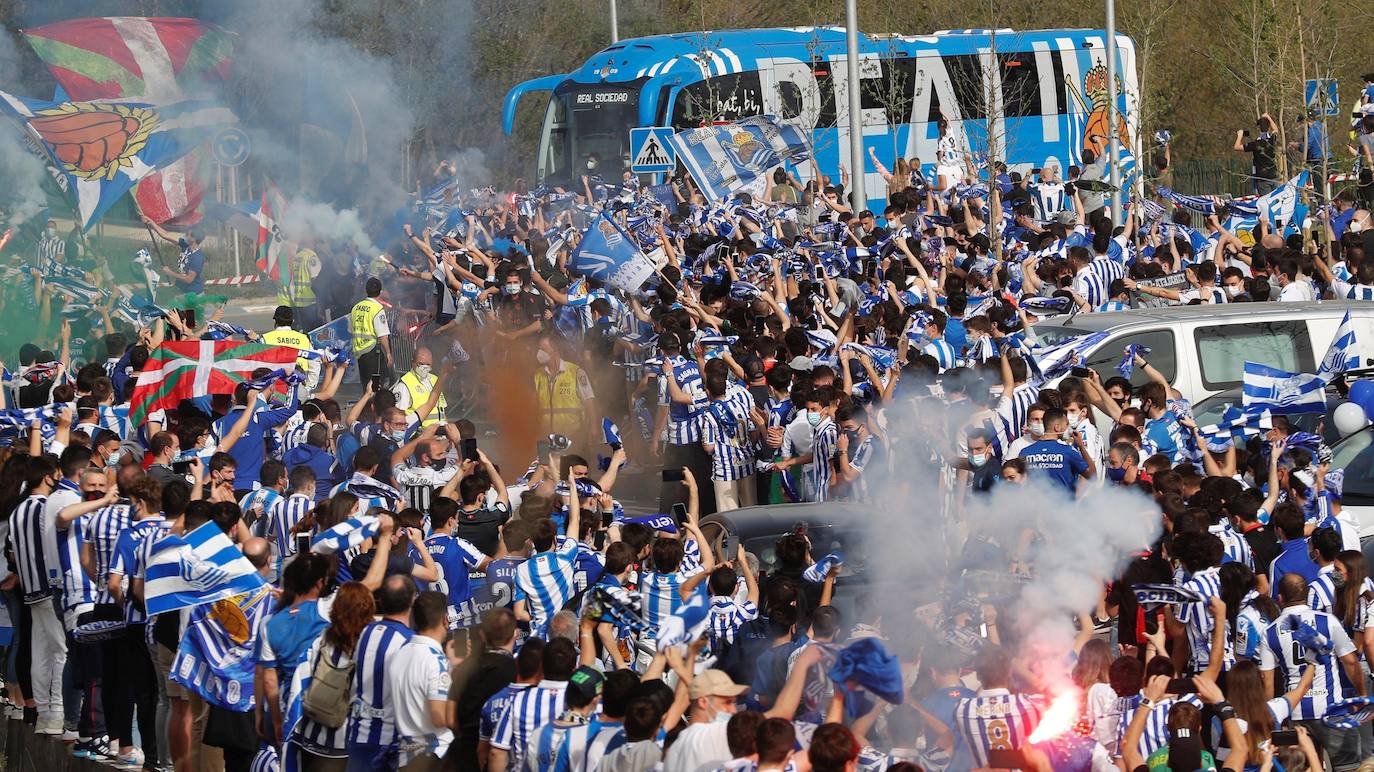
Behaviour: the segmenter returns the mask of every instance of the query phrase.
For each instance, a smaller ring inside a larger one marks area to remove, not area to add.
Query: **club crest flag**
[[[577,247],[569,258],[568,267],[576,272],[631,293],[636,291],[655,273],[655,266],[642,252],[636,244],[617,223],[603,212],[585,230]]]
[[[773,167],[783,163],[798,163],[811,157],[812,149],[805,131],[771,116],[757,116],[730,123],[703,127],[680,132],[670,139],[678,158],[684,163],[702,191],[710,200],[725,200],[738,191],[755,189]]]
[[[94,225],[119,198],[130,191],[138,181],[176,161],[210,137],[216,129],[237,122],[230,109],[211,101],[190,100],[167,104],[155,104],[143,99],[53,102],[36,101],[0,91],[0,109],[21,125],[33,150],[43,158],[59,187],[74,201],[84,230]]]

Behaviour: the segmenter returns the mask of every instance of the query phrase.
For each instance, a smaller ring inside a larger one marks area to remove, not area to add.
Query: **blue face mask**
[[[817,426],[820,422],[822,417],[821,413],[813,411],[806,411],[806,418],[809,425],[813,427]]]
[[[1116,483],[1120,483],[1124,481],[1127,471],[1124,467],[1120,467],[1116,468],[1106,468],[1106,475],[1109,480]]]
[[[403,442],[405,437],[405,430],[396,430],[388,432],[388,437],[392,440],[398,443]]]

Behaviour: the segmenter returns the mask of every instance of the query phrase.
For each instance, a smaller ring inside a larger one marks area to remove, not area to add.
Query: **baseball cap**
[[[567,689],[575,690],[587,700],[591,700],[600,694],[604,678],[601,673],[592,668],[585,666],[580,666],[570,676],[567,683]]]
[[[1068,226],[1074,225],[1076,221],[1076,217],[1074,213],[1068,210],[1061,210],[1053,215],[1051,219],[1056,223]]]
[[[811,358],[803,356],[797,356],[788,363],[789,368],[794,371],[810,371],[814,369],[815,364]]]
[[[709,696],[737,697],[748,690],[747,686],[737,684],[723,671],[716,669],[708,669],[696,675],[689,688],[689,698],[694,699]]]

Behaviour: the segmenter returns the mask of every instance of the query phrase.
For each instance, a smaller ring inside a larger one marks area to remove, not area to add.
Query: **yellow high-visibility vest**
[[[376,333],[376,319],[378,315],[384,312],[384,307],[375,298],[366,298],[355,305],[351,310],[349,327],[352,338],[352,350],[355,357],[365,354],[373,350],[378,345],[378,337]]]
[[[578,378],[580,371],[576,365],[565,361],[562,368],[551,377],[544,367],[539,368],[535,374],[536,392],[540,412],[547,424],[549,431],[570,436],[576,433],[582,422],[582,400],[578,393]]]
[[[300,351],[312,351],[313,347],[307,335],[289,328],[280,328],[261,334],[262,341],[271,345],[284,346],[294,348]],[[312,373],[312,359],[301,355],[296,361],[297,368],[306,373]]]
[[[304,248],[297,251],[290,266],[288,283],[280,286],[278,296],[278,305],[285,305],[297,308],[312,306],[316,301],[311,282],[320,269],[319,256],[312,250]]]
[[[422,382],[413,371],[408,371],[399,380],[399,384],[405,388],[410,398],[410,403],[407,413],[412,414],[418,413],[420,407],[429,401],[434,388],[442,388],[436,376],[431,375],[429,382]],[[441,393],[435,406],[421,423],[422,428],[440,423],[446,412],[447,407],[446,396]]]

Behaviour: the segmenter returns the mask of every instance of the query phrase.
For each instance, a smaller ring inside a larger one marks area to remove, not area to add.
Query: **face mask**
[[[597,166],[597,161],[592,159],[588,159],[586,163],[586,168],[589,170],[594,170]]]
[[[447,461],[444,459],[432,459],[429,463],[432,468],[436,470],[441,471],[447,466]]]
[[[968,456],[968,460],[971,466],[976,468],[984,466],[987,462],[987,454],[972,454]]]
[[[50,238],[55,237],[56,233],[56,230],[52,228],[47,228],[45,231],[46,236]]]
[[[1029,423],[1029,430],[1032,435],[1037,436],[1042,436],[1045,432],[1045,427],[1043,421],[1033,421]]]
[[[806,419],[809,425],[813,427],[817,426],[820,422],[823,415],[819,412],[811,411],[806,411]]]
[[[86,501],[95,501],[104,498],[105,494],[99,491],[90,491],[83,494],[83,499]]]
[[[1231,285],[1226,285],[1224,289],[1228,297],[1235,297],[1240,294],[1242,288],[1237,286]]]
[[[1116,483],[1123,482],[1126,476],[1127,470],[1123,467],[1116,468],[1108,468],[1106,471],[1106,475],[1109,480]]]
[[[1331,581],[1334,588],[1339,589],[1346,585],[1346,580],[1345,576],[1338,572],[1333,571],[1331,577]]]
[[[1066,413],[1070,427],[1075,426],[1079,423],[1080,418],[1080,414],[1075,411]]]
[[[114,468],[119,465],[120,453],[121,452],[117,451],[107,458],[105,463],[107,468]]]
[[[398,443],[403,442],[405,437],[405,430],[394,430],[387,432],[388,438]]]
[[[508,296],[513,296],[519,294],[521,287],[519,284],[505,284],[502,289],[503,293]]]
[[[432,365],[416,365],[413,369],[417,377],[422,381],[428,378],[432,371]]]
[[[547,365],[550,360],[550,354],[541,349],[536,351],[536,360],[541,365]]]

